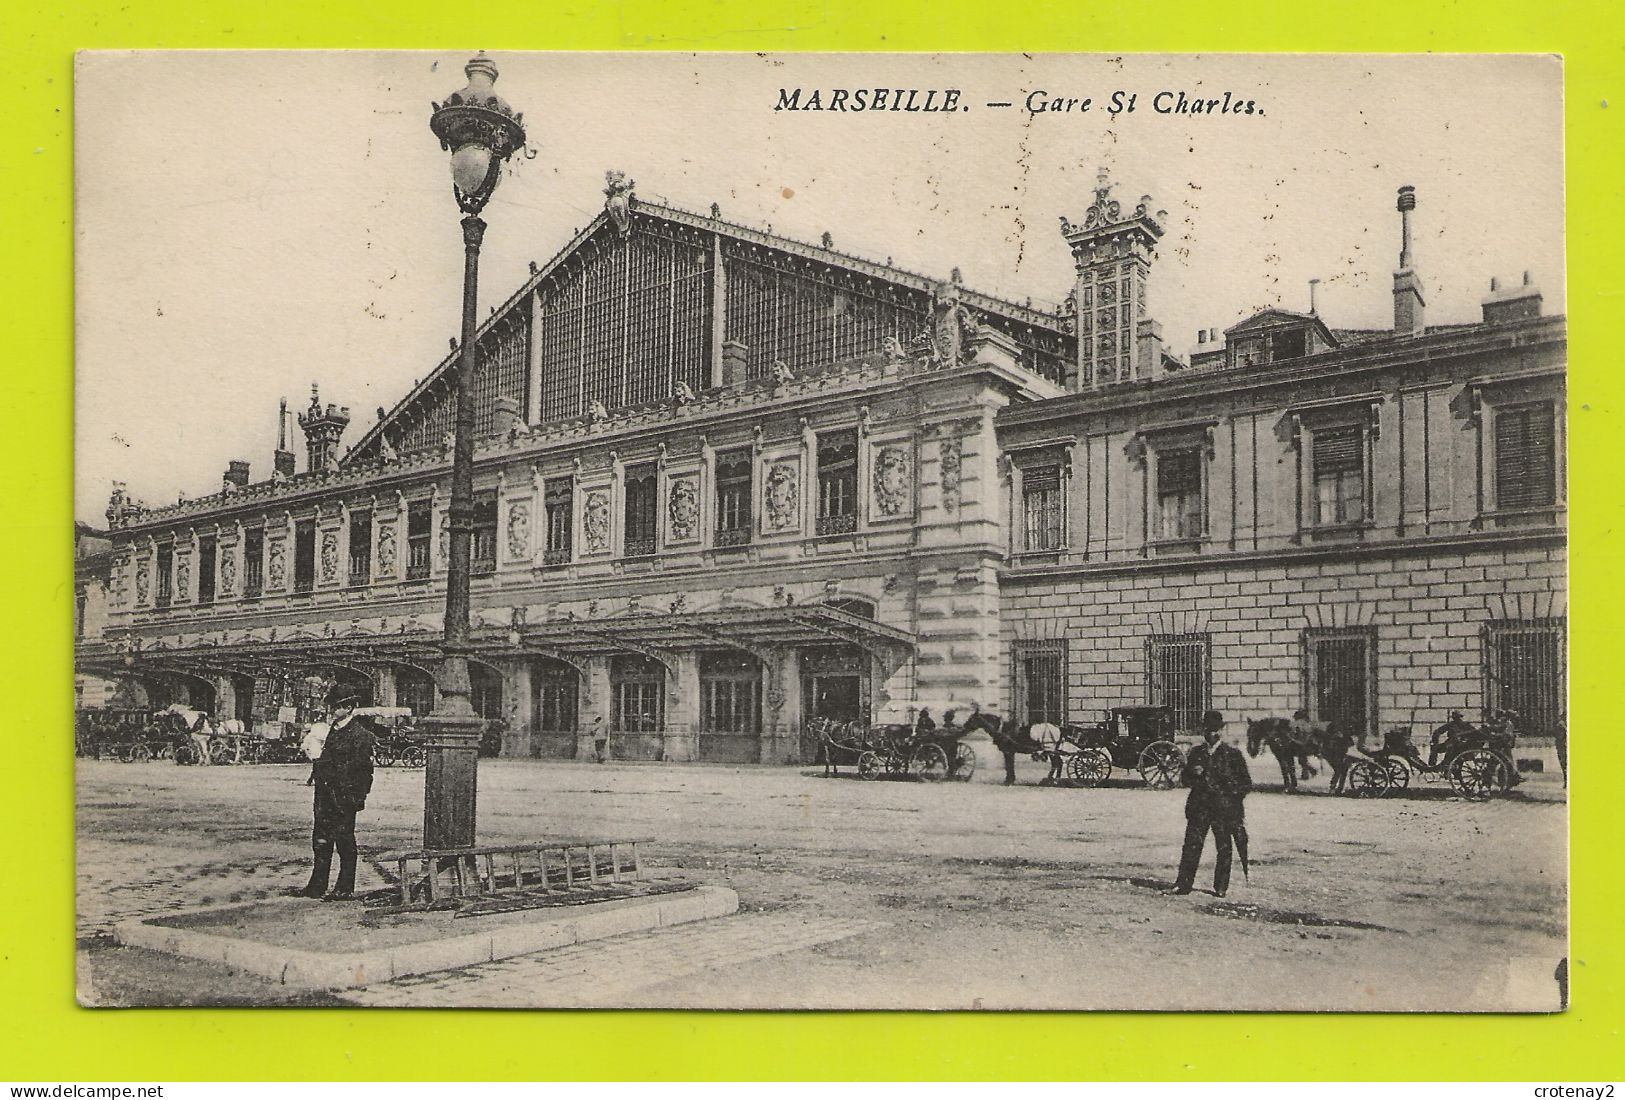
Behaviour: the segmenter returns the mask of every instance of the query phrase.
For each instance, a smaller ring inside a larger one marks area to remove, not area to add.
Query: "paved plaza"
[[[1043,768],[1022,761],[1022,785],[1002,787],[987,765],[971,784],[871,783],[794,768],[483,761],[479,776],[480,841],[499,844],[561,834],[656,838],[646,851],[651,862],[739,892],[739,915],[331,995],[299,994],[249,976],[113,945],[108,929],[127,917],[264,897],[301,882],[307,868],[310,792],[301,766],[183,767],[79,760],[79,994],[86,1003],[275,1003],[493,1007],[1300,1008],[1376,1009],[1557,1008],[1553,968],[1566,953],[1566,804],[1555,776],[1532,775],[1513,797],[1474,805],[1432,789],[1378,801],[1328,797],[1321,779],[1298,797],[1263,788],[1247,802],[1254,866],[1223,901],[1204,893],[1212,871],[1205,861],[1193,896],[1167,897],[1183,825],[1183,792],[1153,792],[1128,783],[1090,790],[1037,787]],[[364,851],[415,845],[421,833],[423,772],[381,768],[359,830]]]

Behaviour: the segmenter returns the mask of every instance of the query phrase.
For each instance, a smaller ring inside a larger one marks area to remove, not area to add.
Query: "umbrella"
[[[1238,822],[1234,832],[1234,843],[1245,879],[1250,880],[1249,870],[1248,835],[1244,822]]]

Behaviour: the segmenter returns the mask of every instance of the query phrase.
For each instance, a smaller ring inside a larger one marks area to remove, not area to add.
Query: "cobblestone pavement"
[[[654,1002],[638,996],[639,990],[696,974],[804,950],[888,927],[881,922],[800,917],[786,913],[743,915],[622,936],[439,974],[422,975],[340,995],[341,999],[358,1005],[403,1007],[437,1003],[477,1004],[483,1007],[570,1008],[599,1007],[640,1007]]]
[[[498,760],[480,764],[480,840],[513,843],[550,835],[649,836],[649,862],[739,892],[740,916],[369,990],[365,1002],[421,1005],[570,1003],[750,1008],[871,1007],[1492,1009],[1556,1007],[1552,969],[1566,951],[1566,805],[1556,777],[1534,776],[1510,798],[1474,805],[1432,788],[1378,801],[1327,797],[1320,780],[1300,797],[1263,789],[1247,801],[1253,860],[1250,881],[1238,875],[1228,899],[1166,897],[1183,827],[1182,792],[1152,792],[1131,781],[1089,791],[1036,787],[1043,767],[1022,761],[1022,785],[1006,789],[984,773],[970,784],[867,783],[792,769],[685,765],[580,764]],[[173,960],[113,947],[103,933],[123,917],[266,896],[302,881],[307,869],[310,795],[303,767],[178,768],[173,765],[80,761],[78,822],[82,983],[102,1003],[189,1003],[228,988],[234,1003],[282,1003],[288,992],[245,977],[201,972],[181,983]],[[382,768],[358,831],[365,851],[413,845],[421,829],[423,772]]]

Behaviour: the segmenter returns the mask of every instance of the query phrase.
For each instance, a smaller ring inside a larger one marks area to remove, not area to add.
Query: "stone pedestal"
[[[476,716],[428,716],[419,720],[418,728],[424,732],[426,753],[424,847],[437,849],[473,846],[475,838],[478,750],[486,723]]]

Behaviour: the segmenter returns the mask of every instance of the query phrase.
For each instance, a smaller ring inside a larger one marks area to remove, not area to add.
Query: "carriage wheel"
[[[417,745],[413,745],[408,747],[397,757],[403,765],[409,768],[421,768],[426,766],[426,753],[423,747]]]
[[[1145,747],[1139,756],[1138,770],[1149,788],[1159,790],[1171,789],[1178,784],[1183,766],[1183,754],[1172,741],[1157,741]]]
[[[857,762],[857,768],[860,778],[867,781],[875,781],[881,779],[886,770],[885,763],[875,751],[864,751],[859,756]]]
[[[1461,796],[1470,800],[1484,800],[1505,792],[1509,784],[1509,772],[1505,759],[1490,749],[1473,749],[1458,755],[1447,770],[1451,785]]]
[[[951,770],[952,777],[959,781],[966,782],[970,780],[975,771],[977,764],[976,755],[972,747],[962,742],[957,742],[955,747]]]
[[[904,775],[908,772],[909,759],[896,750],[888,750],[885,754],[883,762],[886,776],[891,777]]]
[[[375,766],[382,767],[392,766],[396,759],[392,751],[382,743],[374,743],[373,759]]]
[[[131,748],[129,759],[135,762],[149,762],[152,758],[151,750],[143,743],[138,743]]]
[[[1387,757],[1382,761],[1389,778],[1390,790],[1403,790],[1408,788],[1411,777],[1410,767],[1403,761],[1395,757]]]
[[[928,743],[919,746],[915,749],[909,761],[910,769],[920,779],[933,782],[940,781],[947,777],[949,765],[947,755],[941,746],[933,743]]]
[[[1098,787],[1109,779],[1112,771],[1112,764],[1109,754],[1099,748],[1086,748],[1072,755],[1068,762],[1068,775],[1074,782],[1087,787]]]
[[[1349,767],[1345,777],[1344,793],[1352,797],[1361,798],[1371,798],[1382,797],[1389,789],[1390,781],[1387,769],[1366,761],[1355,761]]]
[[[189,765],[197,763],[198,754],[195,745],[187,741],[175,745],[173,751],[173,759],[177,765]]]

